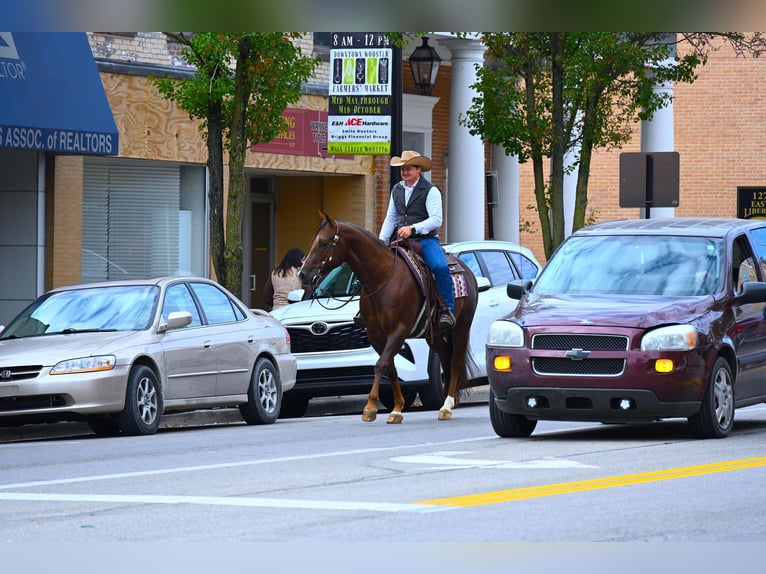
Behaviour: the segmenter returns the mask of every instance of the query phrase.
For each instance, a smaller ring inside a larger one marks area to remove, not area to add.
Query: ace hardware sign
[[[331,34],[328,126],[327,139],[327,154],[350,154],[391,155],[391,109],[392,87],[391,79],[392,51],[388,35],[383,33],[336,33]]]

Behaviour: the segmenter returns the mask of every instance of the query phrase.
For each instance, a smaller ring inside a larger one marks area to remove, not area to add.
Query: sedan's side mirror
[[[189,325],[192,321],[192,315],[187,311],[176,311],[168,314],[168,318],[166,323],[161,323],[158,331],[163,332],[174,329],[178,329]]]
[[[532,285],[534,281],[527,279],[519,279],[521,280],[516,280],[509,283],[507,285],[506,291],[509,298],[519,300],[522,296],[528,292]]]

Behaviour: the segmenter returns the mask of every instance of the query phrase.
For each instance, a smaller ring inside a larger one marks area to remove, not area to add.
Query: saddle
[[[390,248],[395,251],[407,265],[415,278],[424,297],[424,302],[410,337],[417,338],[424,336],[430,325],[429,319],[435,316],[439,308],[444,305],[436,287],[436,283],[433,275],[422,256],[422,246],[416,241],[411,242],[406,239],[400,239],[390,243]],[[467,295],[465,276],[465,268],[459,259],[449,254],[445,254],[452,283],[453,292],[456,299]]]

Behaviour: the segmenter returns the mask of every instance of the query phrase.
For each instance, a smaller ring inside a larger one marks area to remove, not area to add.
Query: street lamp
[[[436,50],[428,44],[428,37],[422,37],[422,45],[416,48],[410,56],[409,61],[415,85],[421,95],[430,95],[432,89],[435,84],[437,75],[441,60]]]

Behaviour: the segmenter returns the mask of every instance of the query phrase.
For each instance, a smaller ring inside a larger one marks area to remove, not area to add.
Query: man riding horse
[[[439,328],[443,330],[450,329],[455,325],[455,305],[452,282],[443,249],[439,243],[438,230],[443,221],[441,191],[423,176],[421,171],[431,171],[431,159],[414,151],[406,150],[399,156],[392,157],[389,165],[401,168],[402,181],[395,184],[391,191],[387,212],[379,233],[380,240],[388,244],[392,240],[398,238],[418,241],[422,248],[422,257],[434,275],[441,302],[440,307]]]

